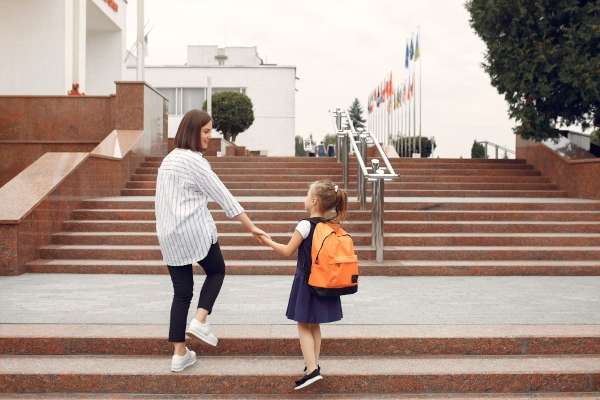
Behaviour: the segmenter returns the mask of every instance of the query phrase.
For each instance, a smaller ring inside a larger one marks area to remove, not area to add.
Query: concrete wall
[[[122,59],[121,32],[90,31],[87,36],[87,48],[86,67],[87,71],[86,94],[91,95],[104,95],[114,93],[114,82],[122,78]]]
[[[66,75],[72,68],[67,62],[66,35],[68,31],[72,29],[72,0],[51,0],[47,1],[31,0],[21,0],[17,1],[0,1],[0,47],[2,54],[2,62],[0,62],[0,94],[36,94],[40,95],[57,94],[65,94],[72,84],[66,82]]]
[[[125,40],[126,24],[126,3],[118,1],[118,8],[116,12],[103,0],[87,0],[86,66],[86,94],[97,95],[103,95],[114,93],[114,82],[122,79],[124,72],[124,63],[126,48]]]
[[[100,11],[120,30],[126,30],[126,23],[127,3],[122,0],[114,0],[118,5],[118,11],[112,10],[106,1],[102,0],[88,0],[88,3],[92,3],[97,6]]]
[[[253,102],[255,119],[254,124],[245,132],[238,136],[236,143],[241,146],[245,146],[251,150],[267,150],[270,156],[294,156],[295,116],[295,67],[265,66],[259,67],[146,67],[145,78],[153,87],[206,87],[207,77],[211,76],[213,87],[227,87],[246,88],[246,93]],[[169,120],[169,136],[174,137],[180,117],[170,115]],[[135,79],[135,68],[128,68],[124,79]]]
[[[124,70],[126,3],[122,0],[115,0],[118,4],[118,12],[114,12],[104,0],[21,0],[17,1],[0,1],[0,50],[2,54],[0,65],[0,95],[65,95],[71,88],[73,82],[80,82],[80,91],[90,94],[110,94],[114,87],[114,81],[121,80]],[[111,32],[110,36],[96,35],[96,32]]]

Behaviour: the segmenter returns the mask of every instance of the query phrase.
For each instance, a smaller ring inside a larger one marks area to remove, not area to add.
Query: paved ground
[[[342,323],[361,324],[600,324],[600,277],[363,277],[358,295],[343,297],[344,317]],[[20,276],[0,278],[0,323],[105,324],[167,324],[172,293],[170,278],[164,275],[82,275],[60,274],[25,274]],[[228,276],[210,321],[216,324],[281,324],[292,323],[284,317],[292,276]],[[196,276],[196,301],[203,276]]]
[[[562,203],[566,202],[573,203],[598,203],[599,201],[595,200],[572,198],[544,198],[522,197],[508,197],[504,198],[484,197],[426,197],[422,196],[418,197],[397,197],[385,196],[385,202],[399,203],[428,202],[446,202],[467,203],[471,202],[478,203],[507,203],[511,202],[526,203]],[[252,202],[303,202],[305,197],[297,196],[235,196],[239,201]],[[119,196],[117,197],[110,197],[90,198],[86,200],[103,201],[154,201],[154,196]],[[358,202],[357,197],[349,197],[350,202]],[[371,196],[368,196],[369,201]]]

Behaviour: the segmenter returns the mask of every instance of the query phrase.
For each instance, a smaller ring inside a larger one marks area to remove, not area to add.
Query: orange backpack
[[[318,223],[314,230],[311,253],[312,257],[312,263],[308,283],[318,296],[338,296],[356,293],[358,289],[358,259],[355,252],[352,238],[339,224],[329,221]]]

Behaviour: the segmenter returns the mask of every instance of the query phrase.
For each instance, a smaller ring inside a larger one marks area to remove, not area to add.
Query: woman
[[[208,113],[198,110],[191,110],[185,114],[179,126],[175,139],[175,149],[165,157],[158,171],[155,204],[157,234],[163,259],[168,267],[174,290],[170,319],[169,341],[175,343],[171,367],[172,372],[178,372],[196,363],[196,354],[185,346],[185,333],[216,347],[218,339],[211,331],[207,318],[211,312],[222,285],[225,273],[225,265],[219,246],[216,227],[208,208],[208,202],[210,198],[220,205],[227,217],[238,220],[246,230],[255,236],[266,235],[264,231],[255,226],[229,191],[214,172],[201,153],[208,148],[213,121]],[[197,261],[207,274],[200,293],[197,311],[186,333],[186,320],[193,293],[193,276],[192,264]]]

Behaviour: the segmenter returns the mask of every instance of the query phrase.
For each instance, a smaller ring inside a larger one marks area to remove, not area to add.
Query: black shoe
[[[304,371],[303,369],[304,374],[305,376],[307,372],[307,368],[305,365]],[[317,368],[319,372],[321,371],[320,366],[321,365],[317,365]]]
[[[317,368],[309,374],[308,375],[304,375],[300,380],[296,381],[296,385],[294,389],[299,390],[309,386],[314,383],[322,379],[323,379],[320,373],[320,370]]]

